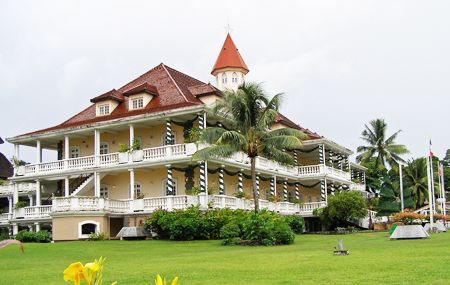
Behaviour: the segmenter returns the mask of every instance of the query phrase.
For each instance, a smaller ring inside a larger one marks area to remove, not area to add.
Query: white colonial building
[[[232,158],[211,160],[206,162],[194,161],[192,156],[200,146],[191,140],[190,131],[195,128],[201,129],[221,123],[210,119],[205,114],[205,109],[222,97],[221,90],[234,89],[242,82],[249,70],[229,35],[228,35],[211,73],[215,76],[217,88],[176,70],[162,63],[123,86],[93,98],[87,108],[59,125],[6,139],[15,146],[15,158],[20,160],[20,146],[31,146],[36,148],[36,161],[30,164],[15,167],[14,175],[7,186],[0,186],[0,204],[4,210],[0,217],[0,226],[9,227],[14,234],[22,228],[51,230],[55,241],[81,239],[93,232],[103,232],[109,237],[114,237],[122,227],[140,225],[156,209],[182,209],[194,204],[206,208],[252,209],[250,171],[249,159],[242,153],[236,153]],[[340,189],[365,192],[364,177],[364,168],[349,161],[350,150],[297,124],[280,114],[273,129],[285,126],[302,130],[308,137],[300,148],[291,152],[297,163],[289,167],[280,165],[263,157],[258,157],[256,166],[261,209],[268,209],[284,214],[297,214],[309,218],[308,227],[314,229],[313,209],[327,205],[327,196]],[[57,153],[57,161],[42,161],[42,149],[53,150]],[[135,148],[126,150],[133,143]]]

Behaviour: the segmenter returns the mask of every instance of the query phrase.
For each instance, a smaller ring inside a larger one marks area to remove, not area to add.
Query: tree
[[[341,191],[333,196],[329,196],[327,206],[319,211],[315,212],[320,218],[323,223],[327,228],[334,229],[337,227],[346,227],[353,221],[363,218],[367,216],[368,208],[366,202],[364,198],[359,192],[355,191]]]
[[[383,181],[381,185],[379,203],[378,202],[377,216],[389,216],[392,214],[400,211],[400,205],[395,192],[394,187],[389,176],[386,173],[383,177]]]
[[[420,159],[410,160],[407,165],[404,169],[404,173],[405,189],[407,189],[411,192],[414,202],[414,207],[411,209],[417,209],[423,206],[428,199],[428,184],[426,158],[418,158]]]
[[[259,212],[259,199],[256,186],[256,158],[260,155],[283,164],[293,164],[293,157],[286,150],[298,148],[301,144],[301,139],[305,137],[303,133],[297,130],[290,128],[283,128],[272,130],[270,128],[275,122],[279,109],[282,94],[277,94],[270,100],[259,83],[244,83],[235,91],[225,91],[223,99],[218,101],[216,105],[209,114],[222,123],[223,127],[209,127],[204,130],[200,137],[200,141],[208,143],[210,146],[196,152],[193,158],[201,160],[207,160],[211,158],[218,158],[229,157],[237,152],[243,152],[250,158],[251,166],[252,189],[255,206],[255,211]]]
[[[375,157],[376,165],[379,169],[385,169],[388,163],[391,167],[398,164],[398,162],[405,162],[401,156],[409,152],[405,146],[400,144],[396,144],[395,141],[401,130],[399,130],[387,138],[386,132],[387,130],[387,123],[382,119],[376,119],[369,122],[370,127],[366,124],[361,137],[368,145],[358,146],[357,151],[359,154],[356,159],[364,165],[370,162]]]

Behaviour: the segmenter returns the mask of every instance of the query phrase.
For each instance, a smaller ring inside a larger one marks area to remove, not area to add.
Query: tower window
[[[222,77],[222,83],[225,84],[227,83],[227,78],[226,74],[223,74]]]
[[[232,75],[232,83],[237,83],[238,82],[238,78],[237,73],[234,72]]]

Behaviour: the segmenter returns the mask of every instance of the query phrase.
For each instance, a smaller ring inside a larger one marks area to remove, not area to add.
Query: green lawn
[[[119,284],[153,284],[152,278],[158,273],[166,277],[180,276],[180,284],[345,284],[450,284],[450,233],[436,234],[426,240],[389,241],[386,233],[362,233],[342,236],[330,235],[305,235],[297,236],[294,245],[270,247],[229,247],[221,246],[219,241],[175,242],[159,241],[138,241],[70,242],[51,244],[26,244],[24,255],[14,245],[0,251],[0,284],[64,284],[61,273],[67,265],[75,261],[88,262],[99,256],[108,257],[105,269],[106,284],[116,280]],[[345,245],[352,253],[348,256],[333,256],[332,251],[339,238],[344,238]]]

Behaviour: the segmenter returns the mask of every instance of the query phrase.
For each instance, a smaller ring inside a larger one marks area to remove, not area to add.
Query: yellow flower
[[[164,285],[163,282],[163,281],[160,275],[158,274],[155,280],[155,285]]]
[[[96,273],[99,272],[100,268],[100,265],[98,261],[96,259],[95,261],[90,263],[86,263],[84,267],[85,267],[86,277],[86,283],[90,285]]]
[[[84,266],[79,262],[77,262],[70,264],[64,271],[64,281],[73,281],[75,285],[80,285],[81,280],[82,280],[86,281],[86,277],[85,270]]]
[[[166,285],[166,283],[165,279],[163,280],[159,274],[158,274],[155,280],[155,285]],[[178,277],[176,277],[172,280],[171,285],[178,285]]]

